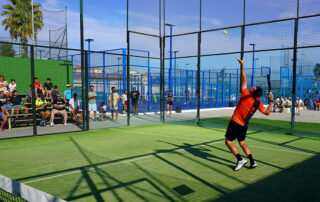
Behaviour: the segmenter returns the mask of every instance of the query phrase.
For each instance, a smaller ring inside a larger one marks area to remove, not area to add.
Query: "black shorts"
[[[244,126],[241,126],[241,125],[237,123],[232,120],[229,123],[227,131],[225,135],[225,136],[228,140],[232,141],[236,139],[240,142],[245,140],[248,127]]]
[[[173,102],[172,101],[168,101],[167,104],[171,106],[173,105]]]
[[[138,106],[138,101],[136,100],[132,100],[132,105],[134,106]]]
[[[43,109],[38,109],[37,111],[36,109],[36,113],[40,114],[41,112],[45,112],[49,110]]]

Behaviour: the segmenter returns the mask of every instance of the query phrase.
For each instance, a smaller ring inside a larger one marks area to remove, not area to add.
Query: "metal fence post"
[[[37,131],[36,108],[35,101],[36,103],[36,97],[35,86],[34,79],[35,75],[34,62],[34,46],[32,45],[30,46],[31,56],[31,75],[32,91],[32,108],[33,124],[33,134],[34,136],[37,135]]]

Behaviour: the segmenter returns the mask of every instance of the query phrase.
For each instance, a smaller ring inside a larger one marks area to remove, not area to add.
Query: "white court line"
[[[62,174],[52,176],[38,179],[30,181],[24,182],[25,184],[42,181],[51,179],[64,176],[82,172],[84,171],[88,171],[96,169],[97,168],[89,168],[87,169],[74,171]],[[151,154],[146,156],[137,158],[114,163],[101,166],[97,166],[98,169],[103,168],[110,167],[115,165],[124,164],[140,160],[149,158],[154,157],[154,154]],[[294,153],[308,155],[315,155],[310,153],[294,151],[281,149],[275,149],[271,148],[254,146],[250,146],[250,147],[264,149],[276,151],[280,151]],[[180,138],[173,136],[166,136],[158,134],[143,132],[144,133],[150,135],[157,136],[161,136],[173,138],[182,139],[187,139],[185,138]],[[184,148],[180,148],[182,149],[171,150],[173,151],[157,154],[157,155],[161,156],[164,155],[183,150],[187,150]],[[204,143],[203,145],[199,145],[192,148],[200,147],[204,147],[204,145],[208,145],[222,143],[220,142],[216,142],[212,143],[207,143],[209,144]],[[119,129],[111,129],[113,130],[117,130],[117,131],[121,130],[129,132],[134,132],[134,131]],[[188,140],[207,141],[209,140],[192,139],[188,138]]]
[[[110,130],[125,131],[125,132],[138,133],[145,134],[153,136],[167,137],[177,139],[191,140],[198,141],[213,141],[211,140],[197,139],[191,138],[187,138],[174,136],[170,136],[158,134],[151,133],[147,132],[143,132],[139,131],[139,132],[129,130],[121,129],[110,128]]]

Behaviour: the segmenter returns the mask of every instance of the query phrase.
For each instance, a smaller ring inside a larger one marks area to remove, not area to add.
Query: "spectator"
[[[16,84],[14,79],[11,79],[11,83],[8,85],[9,89],[9,96],[11,97],[13,92],[16,90],[17,90]]]
[[[50,127],[53,127],[54,125],[54,120],[55,114],[61,114],[64,118],[64,126],[67,126],[67,120],[68,116],[67,115],[67,111],[65,109],[66,105],[64,100],[61,98],[61,94],[57,94],[56,97],[56,98],[53,102],[53,109],[51,115]]]
[[[77,93],[74,93],[72,98],[69,100],[69,109],[73,117],[73,120],[77,121],[76,120],[76,115],[80,113],[80,119],[79,124],[81,124],[82,120],[82,110],[80,108],[80,102],[77,98]]]
[[[171,117],[173,102],[173,98],[172,91],[170,90],[168,95],[167,98],[167,107],[165,115],[166,113],[167,115],[167,111],[170,109],[170,115]]]
[[[102,102],[99,106],[99,120],[102,121],[104,119],[106,119],[106,115],[107,105],[106,107],[105,102]]]
[[[94,92],[94,87],[92,84],[90,87],[90,92],[88,93],[89,105],[89,114],[88,114],[90,118],[90,112],[93,112],[94,114],[94,122],[96,119],[96,114],[97,110],[96,99],[97,95],[95,91]]]
[[[44,88],[43,90],[42,85],[41,83],[36,76],[34,79],[35,91],[36,89],[35,93],[36,91],[36,96],[37,98],[41,96],[41,95],[45,93]]]
[[[47,80],[45,84],[44,83],[45,94],[46,92],[46,97],[49,98],[50,97],[53,86],[52,82],[51,84],[51,79],[49,78],[47,78]]]
[[[32,85],[30,85],[30,87],[28,91],[27,90],[26,99],[27,103],[32,103]]]
[[[317,106],[319,111],[320,109],[320,95],[318,91],[316,91],[316,93],[313,98],[314,106],[314,110],[317,110]]]
[[[121,98],[123,106],[123,114],[126,114],[127,110],[127,90],[123,90],[125,91],[122,93],[120,98]]]
[[[302,107],[305,111],[306,109],[306,108],[301,98],[302,97],[298,97],[298,99],[296,101],[296,106],[299,113],[300,111],[300,107]]]
[[[310,100],[309,99],[305,99],[304,103],[305,107],[309,110],[311,109]]]
[[[69,101],[72,97],[72,94],[71,85],[69,84],[66,85],[67,88],[64,92],[64,100],[68,106],[69,103]]]
[[[41,96],[37,98],[36,103],[36,111],[41,117],[40,126],[44,126],[45,128],[46,124],[46,121],[50,116],[51,113],[50,112],[47,108],[47,102],[45,98],[47,97],[43,94]]]
[[[278,111],[276,110],[279,109],[281,108],[281,103],[280,105],[281,101],[280,103],[280,97],[276,97],[278,98],[275,100],[274,108],[274,112]]]
[[[114,113],[116,113],[116,120],[118,120],[118,104],[120,99],[119,95],[116,91],[116,89],[117,88],[113,87],[111,88],[112,92],[109,97],[109,105],[111,112],[112,119],[110,120],[114,120]]]
[[[3,104],[4,108],[4,111],[3,111],[5,115],[9,115],[9,114],[8,110],[9,112],[12,108],[10,104],[9,105],[9,100],[6,96],[3,91],[0,91],[0,100]]]
[[[19,113],[21,109],[26,111],[25,112],[27,115],[28,113],[28,108],[25,106],[23,104],[20,97],[18,95],[18,91],[15,91],[14,90],[13,95],[10,99],[11,106],[12,106],[11,114],[13,117],[15,109],[17,110],[16,114],[16,118],[18,118]]]
[[[132,104],[134,108],[134,114],[137,115],[138,115],[138,101],[140,97],[140,95],[139,91],[136,90],[136,87],[133,87],[133,91],[131,92],[131,96]]]
[[[6,96],[9,97],[10,97],[8,89],[8,82],[4,80],[4,76],[2,75],[0,75],[0,91],[3,91]]]
[[[42,85],[40,81],[39,81],[37,77],[35,77],[34,80],[34,84],[36,88],[42,87]]]
[[[61,94],[60,93],[58,90],[58,86],[56,85],[55,84],[53,91],[51,91],[51,103],[53,103],[53,101],[57,98],[57,94]]]
[[[312,95],[310,90],[308,89],[306,93],[305,92],[304,97],[305,101],[307,99],[309,99],[309,102],[312,98]]]
[[[185,101],[184,105],[186,105],[188,102],[188,105],[191,101],[191,97],[189,88],[188,90],[187,88],[185,91]]]
[[[291,106],[291,102],[286,98],[288,97],[285,97],[282,105],[282,113],[285,113],[285,108],[290,108]]]
[[[2,102],[0,100],[0,117],[2,120],[2,122],[0,126],[0,131],[3,132],[4,130],[3,126],[4,126],[7,121],[7,117],[4,112],[4,107]]]

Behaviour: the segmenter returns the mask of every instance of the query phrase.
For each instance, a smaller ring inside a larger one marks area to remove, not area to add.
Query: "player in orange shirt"
[[[236,166],[234,170],[236,171],[242,168],[248,161],[241,157],[237,148],[233,143],[233,140],[237,139],[240,145],[245,153],[249,159],[251,164],[249,168],[253,168],[257,167],[257,163],[253,159],[251,152],[249,148],[245,142],[246,134],[248,127],[249,121],[256,111],[257,110],[266,115],[270,115],[272,107],[273,97],[271,91],[269,95],[269,101],[270,99],[269,105],[267,109],[261,104],[260,98],[262,95],[262,88],[258,86],[252,87],[249,91],[247,87],[246,77],[244,69],[244,61],[237,58],[241,66],[241,78],[242,76],[241,85],[241,91],[242,91],[240,100],[233,114],[230,122],[225,136],[226,138],[225,143],[232,153],[234,154],[238,161]]]

